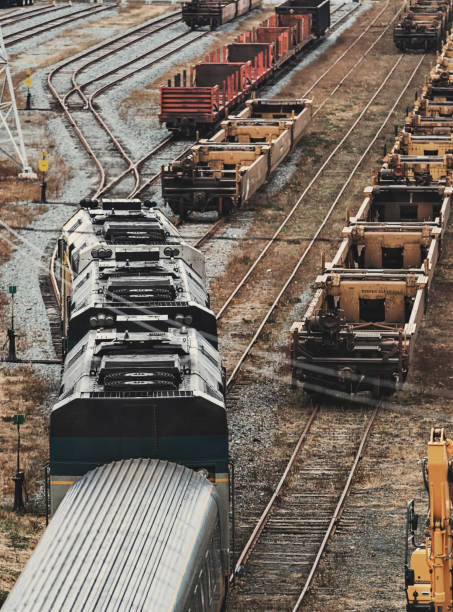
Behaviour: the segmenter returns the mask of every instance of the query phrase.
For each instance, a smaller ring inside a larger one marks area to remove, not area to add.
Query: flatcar
[[[182,4],[182,17],[184,22],[192,29],[207,26],[212,30],[247,13],[261,6],[261,0],[192,0]]]
[[[364,391],[371,391],[376,395],[391,395],[404,383],[415,346],[415,342],[425,305],[425,291],[427,280],[424,274],[411,274],[404,271],[385,271],[365,269],[359,273],[355,270],[334,271],[320,276],[316,279],[316,292],[301,322],[292,325],[291,357],[293,365],[293,384],[301,380],[305,390],[314,394],[329,391],[354,394]]]
[[[264,183],[301,139],[311,119],[312,111],[312,101],[304,99],[253,99],[247,101],[245,109],[236,116],[231,116],[221,124],[221,129],[208,140],[201,140],[177,160],[162,168],[162,197],[177,215],[184,219],[191,211],[216,210],[220,215],[227,214],[233,209],[244,205]]]
[[[452,5],[450,0],[420,0],[411,0],[404,10],[400,19],[394,28],[393,35],[394,41],[397,48],[403,51],[409,50],[436,50],[440,49],[446,32],[451,23],[452,11]]]
[[[64,498],[2,609],[7,612],[29,610],[47,612],[58,610],[157,610],[219,612],[225,595],[228,566],[228,544],[221,529],[222,519],[227,511],[205,470],[195,471],[174,463],[153,459],[128,459],[94,468],[79,479]]]
[[[440,253],[442,229],[438,226],[431,226],[422,222],[415,221],[411,223],[376,223],[369,225],[360,223],[347,226],[343,231],[344,239],[332,262],[325,264],[326,271],[335,274],[339,274],[354,271],[359,278],[364,270],[379,270],[384,274],[393,274],[398,270],[407,272],[414,275],[426,275],[428,279],[428,289],[432,280],[435,267]]]

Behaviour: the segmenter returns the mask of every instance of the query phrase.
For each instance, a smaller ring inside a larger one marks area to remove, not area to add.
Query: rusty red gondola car
[[[182,132],[192,135],[198,130],[201,134],[205,134],[248,98],[253,90],[269,79],[271,75],[297,54],[318,35],[313,32],[313,22],[312,9],[305,14],[275,14],[250,31],[241,34],[234,42],[212,52],[205,59],[191,68],[190,73],[176,74],[173,81],[169,80],[168,85],[160,88],[160,110],[159,119],[168,129]],[[320,10],[324,13],[326,9],[326,0],[319,3]]]

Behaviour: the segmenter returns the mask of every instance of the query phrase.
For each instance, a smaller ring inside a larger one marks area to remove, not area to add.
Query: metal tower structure
[[[21,169],[20,177],[27,178],[32,178],[34,174],[28,162],[24,144],[20,121],[17,108],[14,89],[12,80],[1,26],[0,27],[0,154],[3,154]]]

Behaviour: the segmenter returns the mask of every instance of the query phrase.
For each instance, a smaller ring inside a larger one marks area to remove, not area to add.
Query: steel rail
[[[325,169],[342,145],[352,130],[350,130],[325,160],[287,215],[246,273],[226,300],[217,314],[217,320],[221,319],[224,313],[237,294],[245,284],[257,266],[276,241],[277,238],[298,209],[306,195],[314,184],[322,174]],[[397,13],[394,18],[367,50],[363,55],[344,76],[316,110],[313,114],[314,118],[325,104],[355,70],[380,40],[396,17]]]
[[[289,276],[269,309],[266,313],[252,339],[241,356],[227,382],[227,387],[229,387],[237,375],[242,365],[250,352],[275,309],[288,288],[291,284],[305,259],[321,233],[344,192],[360,166],[388,122],[394,111],[418,70],[426,55],[423,55],[413,71],[389,112],[378,130],[351,172],[345,183],[343,185],[321,223],[304,252],[297,262]],[[404,56],[401,55],[373,97],[359,116],[356,124],[357,124],[395,70]],[[346,136],[342,141],[346,141]]]
[[[104,187],[97,197],[101,196],[109,191],[124,179],[129,173],[135,169],[138,173],[139,168],[149,159],[168,144],[175,140],[175,134],[172,133],[164,139],[137,161],[132,163],[128,168],[115,178],[111,180],[109,184]],[[128,194],[127,198],[133,198],[137,191],[137,180],[136,185],[132,191]]]
[[[346,49],[318,78],[309,88],[301,97],[306,98],[311,92],[349,52],[368,32],[375,23],[387,9],[390,3],[390,0],[387,1],[384,7],[362,32]],[[402,10],[401,8],[399,12]]]
[[[48,77],[48,84],[51,91],[54,96],[59,103],[87,152],[93,160],[97,168],[100,178],[100,186],[104,186],[105,182],[105,170],[93,149],[84,135],[79,125],[70,112],[66,103],[67,96],[74,91],[74,88],[63,97],[58,93],[52,82],[52,80],[59,71],[71,64],[114,44],[129,37],[136,32],[142,32],[145,28],[149,30],[150,27],[174,16],[180,12],[177,12],[163,17],[150,23],[138,27],[112,39],[93,49],[89,50],[75,58],[70,58],[51,72]],[[82,86],[76,85],[76,89],[95,117],[112,140],[114,145],[128,165],[130,167],[134,168],[134,163],[124,150],[122,146],[94,108],[90,102],[90,100],[83,92]],[[124,46],[114,48],[82,66],[82,68],[97,62],[115,53]],[[119,81],[125,78],[124,76],[101,89],[103,90]],[[102,78],[118,69],[108,71],[98,78]],[[134,59],[135,62],[140,60],[148,52]],[[173,21],[163,27],[168,27],[174,23]],[[144,36],[139,36],[140,41]],[[158,31],[162,30],[161,26]]]
[[[98,49],[94,50],[92,54],[94,57],[77,68],[72,75],[72,81],[75,81],[81,72],[105,58],[126,48],[131,44],[128,38],[132,35],[144,31],[144,33],[134,38],[132,42],[136,44],[151,35],[161,31],[164,29],[181,21],[181,18],[174,18],[180,13],[171,13],[169,17],[167,14],[152,22],[132,30],[126,35],[115,41],[126,40],[120,45],[115,47],[114,50],[106,51],[100,56],[94,55]],[[105,73],[100,76],[95,77],[84,83],[80,87],[85,87],[94,82],[101,79],[110,74],[123,67],[124,65]],[[64,99],[66,105],[70,96],[78,90],[75,86],[70,91],[65,94]],[[169,20],[170,21],[149,32],[149,28]]]
[[[130,71],[127,75],[121,76],[108,84],[103,86],[88,97],[87,102],[91,111],[98,121],[111,136],[112,140],[118,142],[118,146],[122,147],[112,132],[100,115],[94,108],[93,101],[96,97],[108,89],[143,70],[151,67],[159,63],[174,54],[187,45],[183,43],[176,48],[162,55],[158,58],[134,70]],[[133,162],[131,158],[127,157],[129,165],[126,173],[133,172],[135,177],[135,185],[132,193],[138,189],[140,181],[138,169],[138,162]],[[139,61],[147,55],[167,46],[169,43],[193,33],[189,31],[175,37],[171,41],[167,41],[157,47],[152,51],[146,53],[132,61],[124,63],[127,65]],[[108,190],[103,188],[105,183],[100,185],[94,197],[99,197]],[[194,37],[190,42],[194,42],[211,33],[207,31]],[[150,152],[144,157],[148,160],[154,153]],[[160,150],[164,145],[162,140],[161,146],[158,145],[155,149]],[[123,68],[121,66],[114,71]],[[140,163],[144,163],[144,158]]]
[[[90,48],[74,57],[73,56],[68,58],[52,70],[49,74],[48,81],[61,70],[66,67],[75,62],[88,57],[107,47],[114,45],[136,33],[140,32],[152,26],[177,15],[181,13],[181,11],[176,11],[174,12],[156,19],[149,23],[140,25],[130,29],[125,32],[115,36],[101,43],[94,48]],[[115,48],[110,54],[122,49],[122,46]],[[102,59],[109,55],[109,53],[105,53],[97,59]],[[81,65],[84,67],[91,64],[91,62]]]
[[[92,7],[83,9],[76,12],[69,16],[57,17],[46,22],[44,26],[41,24],[33,26],[18,33],[4,35],[5,46],[8,47],[33,37],[67,24],[76,21],[81,18],[90,15],[94,15],[115,8],[116,4],[113,4],[100,7]]]
[[[226,221],[225,217],[222,217],[213,224],[211,226],[193,245],[195,248],[199,248],[215,233],[224,225]]]
[[[280,497],[284,486],[299,454],[301,449],[305,442],[312,425],[316,418],[319,412],[319,406],[316,404],[309,418],[281,477],[265,509],[261,515],[254,529],[242,551],[236,563],[234,570],[230,576],[229,581],[231,584],[247,562],[249,557],[256,545],[263,530],[266,525],[276,502]]]
[[[53,5],[49,5],[46,7],[40,7],[24,12],[20,13],[16,13],[10,16],[6,15],[0,18],[0,26],[5,27],[12,25],[16,23],[37,17],[50,12],[55,12],[60,11],[69,7],[69,5],[61,5],[57,7]]]
[[[332,517],[317,554],[301,593],[292,611],[297,612],[307,593],[312,581],[320,561],[322,555],[330,538],[340,519],[344,508],[344,504],[351,488],[352,482],[357,469],[358,464],[361,459],[373,425],[381,405],[379,403],[373,410],[366,428],[362,436],[354,461]]]
[[[362,33],[330,66],[302,96],[304,99],[314,89],[316,85],[320,83],[323,78],[338,64],[357,43],[370,29],[389,6],[389,0],[387,0],[386,4],[383,8]],[[207,231],[203,238],[202,244],[214,234],[217,228],[216,224],[214,224],[211,229]],[[149,179],[140,191],[156,181],[159,177],[161,173],[160,172]],[[380,35],[377,40],[373,44],[366,52],[368,54],[381,37]],[[341,9],[347,3],[344,3],[332,12],[331,15]],[[396,15],[400,13],[402,9],[400,9],[390,22],[392,23],[396,19]],[[323,101],[322,105],[333,95],[332,91],[327,98]],[[336,86],[335,91],[337,91],[338,87],[344,82],[345,78],[342,78],[341,83]],[[195,243],[194,247],[199,247],[198,243]],[[350,71],[347,73],[347,77],[352,72]],[[360,61],[362,61],[365,56],[364,55]],[[322,108],[320,107],[315,114]]]
[[[188,44],[184,43],[174,49],[162,55],[158,58],[150,62],[131,71],[127,74],[119,77],[113,81],[103,86],[87,97],[87,102],[94,115],[111,131],[94,108],[93,105],[94,99],[106,90],[143,70],[148,69],[163,61],[180,50]],[[133,197],[133,194],[138,190],[140,182],[140,177],[138,171],[139,167],[166,144],[175,137],[172,135],[165,139],[151,151],[146,154],[137,162],[130,161],[126,174],[133,171],[136,179],[134,188],[128,197]],[[148,55],[157,51],[174,41],[193,33],[189,30],[160,45],[153,50],[147,52],[138,58],[124,63],[123,65],[104,75],[106,76],[142,59]],[[104,187],[102,184],[98,189],[94,197],[99,197],[112,187],[111,185]],[[195,42],[211,32],[205,31],[191,39],[190,43]],[[119,181],[113,179],[116,185]]]

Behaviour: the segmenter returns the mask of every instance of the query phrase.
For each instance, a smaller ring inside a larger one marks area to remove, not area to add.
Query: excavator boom
[[[453,455],[453,442],[446,437],[444,429],[434,427],[431,431],[427,458],[424,462],[424,478],[429,498],[429,508],[426,523],[424,544],[417,545],[415,541],[415,532],[417,528],[418,518],[415,513],[413,500],[409,503],[407,516],[406,579],[407,612],[453,612],[452,577],[453,534],[451,516],[453,471],[450,466]],[[408,564],[409,548],[410,543],[415,548]]]

